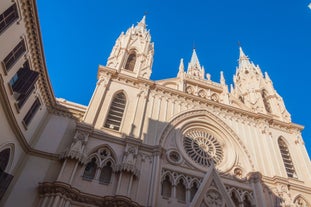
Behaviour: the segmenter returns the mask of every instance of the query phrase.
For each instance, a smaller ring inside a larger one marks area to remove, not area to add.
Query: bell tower
[[[240,46],[240,54],[238,62],[239,62],[234,79],[234,88],[231,92],[235,97],[239,99],[242,103],[253,111],[258,113],[269,114],[280,120],[287,122],[291,121],[290,115],[286,109],[283,100],[274,88],[271,79],[266,71],[264,76],[259,66],[250,61],[243,51]]]
[[[126,33],[122,32],[118,38],[107,61],[107,67],[114,69],[116,69],[119,73],[123,73],[137,78],[139,77],[149,79],[152,71],[151,67],[152,67],[154,51],[154,45],[151,41],[151,36],[149,30],[146,29],[146,18],[144,15],[140,22],[135,26],[134,25],[127,30]]]

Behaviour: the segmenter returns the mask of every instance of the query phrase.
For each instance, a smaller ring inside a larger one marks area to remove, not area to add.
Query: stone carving
[[[206,196],[204,200],[207,205],[207,206],[212,207],[222,207],[223,203],[223,200],[221,194],[217,191],[213,189],[209,190],[206,194]]]
[[[195,184],[198,188],[202,181],[202,179],[197,177],[187,175],[183,173],[170,170],[166,169],[163,168],[161,174],[161,180],[163,181],[167,175],[171,178],[172,185],[177,185],[179,181],[179,179],[183,178],[185,182],[186,183],[184,183],[187,189],[189,189]]]
[[[124,196],[101,196],[91,195],[83,192],[79,189],[73,187],[68,184],[61,182],[45,182],[39,184],[39,193],[40,197],[49,197],[49,199],[55,199],[55,197],[50,195],[58,195],[71,203],[71,202],[76,204],[79,203],[78,205],[81,206],[91,205],[94,206],[100,206],[104,207],[115,206],[139,207],[140,205],[129,198]]]
[[[85,145],[88,139],[89,134],[88,133],[77,130],[72,143],[71,143],[70,147],[69,147],[62,153],[60,157],[61,159],[66,158],[68,158],[75,159],[81,162],[84,162],[86,156],[85,155],[84,151]]]
[[[280,205],[283,207],[291,206],[293,204],[289,190],[288,186],[287,186],[283,184],[278,184],[276,188],[276,192],[278,196],[279,196],[281,200]]]
[[[137,166],[137,162],[138,150],[137,146],[126,145],[126,150],[123,157],[122,163],[116,166],[116,171],[124,171],[132,173],[136,176],[138,177],[140,173],[140,172]]]

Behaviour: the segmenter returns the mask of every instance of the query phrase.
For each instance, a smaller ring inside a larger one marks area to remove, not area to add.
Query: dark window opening
[[[5,193],[9,185],[13,178],[13,176],[5,172],[6,169],[9,161],[10,155],[10,149],[8,148],[0,152],[0,200],[1,200]]]
[[[18,19],[18,13],[16,4],[14,4],[11,6],[5,11],[0,15],[0,34],[10,26],[14,21]]]
[[[135,53],[131,53],[128,58],[125,66],[125,69],[132,71],[133,71],[135,66],[136,60],[136,55]]]
[[[38,98],[37,98],[29,110],[25,116],[23,120],[23,122],[27,127],[35,115],[41,105],[41,104]]]
[[[94,179],[95,175],[97,169],[96,158],[92,158],[92,160],[88,163],[87,164],[84,171],[83,178],[90,180]]]
[[[161,195],[166,198],[170,198],[171,196],[172,189],[172,185],[171,183],[168,175],[167,174],[165,178],[162,182]]]
[[[111,162],[109,162],[111,161],[107,162],[107,164],[102,168],[99,180],[101,182],[99,183],[105,184],[109,184],[111,180],[113,170],[111,166]]]
[[[3,63],[6,71],[8,72],[17,61],[22,55],[26,50],[26,46],[24,40],[21,40],[13,50],[4,58]]]
[[[35,71],[30,70],[28,60],[19,70],[13,77],[10,81],[10,84],[14,93],[15,97],[16,98],[18,107],[21,108],[30,95],[33,90],[34,90],[35,86],[34,86],[39,76],[39,73]]]

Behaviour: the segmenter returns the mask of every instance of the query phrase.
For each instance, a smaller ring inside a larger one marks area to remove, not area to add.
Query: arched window
[[[231,198],[233,202],[236,207],[239,207],[239,202],[238,195],[236,191],[233,191],[231,195]]]
[[[172,185],[170,179],[168,175],[166,175],[164,180],[162,182],[161,195],[166,198],[170,198],[171,197]]]
[[[268,97],[268,93],[264,88],[262,91],[262,97],[265,108],[268,113],[271,113],[272,112],[270,102],[269,104]]]
[[[0,172],[4,172],[5,171],[9,161],[10,153],[10,149],[8,148],[5,149],[0,152]]]
[[[246,194],[243,200],[243,207],[252,207],[252,205],[250,197],[247,195]]]
[[[182,202],[186,201],[186,189],[183,179],[180,179],[177,185],[176,186],[176,197],[178,201],[184,201]]]
[[[285,142],[280,138],[279,137],[278,143],[281,154],[283,161],[287,174],[288,177],[296,178],[297,177],[296,174],[295,169],[293,165],[291,157],[287,146]]]
[[[198,185],[195,181],[195,184],[194,182],[190,190],[190,201],[192,201],[198,189]]]
[[[84,171],[83,178],[90,180],[94,179],[96,172],[97,169],[96,158],[92,158],[92,160],[88,163],[87,164]]]
[[[13,178],[13,175],[11,175],[6,172],[5,172],[9,162],[10,156],[10,148],[6,148],[0,152],[0,200],[4,195],[9,185]]]
[[[102,168],[99,180],[100,183],[105,184],[109,184],[111,180],[113,170],[111,166],[112,165],[110,161],[109,160],[103,168]]]
[[[126,103],[126,98],[123,92],[119,92],[121,93],[116,94],[113,99],[110,107],[106,121],[104,127],[119,131],[120,127],[124,112]]]
[[[136,60],[136,54],[133,50],[129,55],[126,63],[124,68],[128,70],[133,71],[135,66]]]

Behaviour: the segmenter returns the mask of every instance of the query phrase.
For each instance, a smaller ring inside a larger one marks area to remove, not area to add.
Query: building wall
[[[6,189],[0,201],[0,206],[119,206],[199,206],[207,205],[207,196],[219,195],[223,206],[234,206],[234,194],[240,206],[248,206],[244,199],[248,198],[251,206],[293,206],[302,202],[309,206],[311,201],[311,164],[301,136],[302,127],[291,122],[281,97],[276,93],[268,76],[263,76],[259,67],[250,62],[240,48],[239,71],[255,71],[261,81],[256,86],[258,90],[249,90],[249,80],[246,73],[237,73],[234,78],[235,88],[229,91],[222,74],[220,84],[204,78],[204,68],[200,66],[195,50],[186,72],[182,60],[177,77],[168,80],[154,81],[149,80],[153,58],[153,45],[150,34],[146,28],[145,17],[134,27],[129,28],[127,32],[121,34],[112,50],[106,66],[98,66],[98,80],[90,103],[87,107],[61,99],[55,99],[47,74],[44,61],[40,31],[35,0],[13,1],[4,0],[0,4],[0,14],[12,5],[16,3],[19,18],[0,34],[0,58],[2,62],[0,72],[0,154],[5,149],[11,149],[8,163],[1,172],[1,188]],[[16,106],[19,100],[16,89],[9,83],[22,66],[28,59],[30,70],[40,75],[34,83],[34,89],[21,107]],[[121,115],[119,129],[104,126],[111,112],[112,103],[117,93],[124,93],[126,102]],[[26,50],[7,73],[3,61],[21,39],[25,40]],[[280,137],[285,142],[296,174],[289,176],[285,168],[278,141]],[[38,98],[41,104],[29,123],[25,125],[25,117]],[[137,55],[137,63],[127,68],[127,62],[131,54]],[[263,89],[272,94],[269,100],[260,94]],[[4,174],[12,178],[9,183],[2,178]],[[251,99],[256,96],[259,100],[254,104]],[[192,155],[198,151],[205,156]]]

